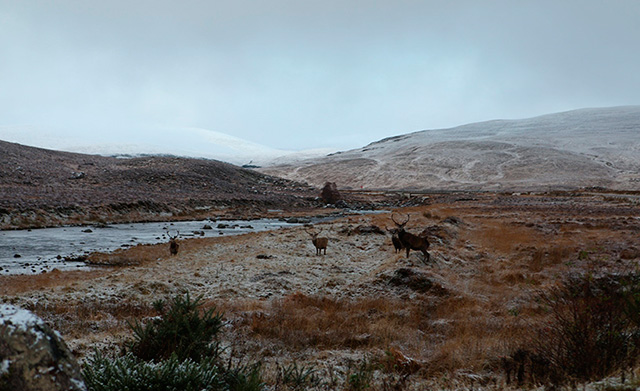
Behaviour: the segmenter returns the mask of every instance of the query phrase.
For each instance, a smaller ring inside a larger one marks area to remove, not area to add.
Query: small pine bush
[[[220,355],[222,350],[216,338],[222,326],[222,315],[212,309],[201,314],[199,310],[201,297],[192,300],[188,293],[183,297],[175,297],[167,308],[165,301],[154,302],[154,306],[160,316],[144,324],[137,321],[129,325],[134,333],[134,340],[126,344],[127,350],[120,358],[106,358],[98,353],[83,366],[83,375],[89,391],[259,391],[264,388],[260,364],[229,366],[222,366]]]
[[[180,361],[189,358],[197,363],[206,357],[218,358],[220,351],[219,343],[214,340],[222,326],[222,315],[215,312],[215,308],[206,311],[201,315],[199,310],[201,297],[192,300],[187,292],[187,295],[174,297],[168,308],[163,300],[154,303],[155,308],[161,315],[144,324],[137,321],[130,325],[134,333],[134,341],[127,344],[128,350],[135,356],[143,360],[155,360],[166,359],[175,354]]]
[[[156,390],[177,391],[226,390],[225,384],[217,368],[211,359],[206,359],[198,363],[190,359],[181,360],[173,354],[169,359],[157,362],[146,362],[129,353],[121,357],[115,358],[107,358],[99,354],[95,355],[83,369],[83,374],[87,388],[91,391],[147,391]]]

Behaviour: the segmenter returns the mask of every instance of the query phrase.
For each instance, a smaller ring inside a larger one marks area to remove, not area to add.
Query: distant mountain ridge
[[[623,107],[582,109],[517,120],[495,120],[470,124],[448,129],[425,130],[383,139],[361,148],[287,165],[281,165],[263,168],[261,172],[320,186],[326,181],[337,182],[340,188],[431,190],[525,190],[568,189],[596,186],[618,189],[640,190],[640,105]]]

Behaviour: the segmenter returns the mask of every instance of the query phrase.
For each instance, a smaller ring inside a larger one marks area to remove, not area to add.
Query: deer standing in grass
[[[423,262],[425,263],[430,260],[430,255],[427,251],[430,245],[429,241],[425,238],[415,235],[405,231],[405,226],[410,219],[410,215],[408,213],[405,221],[401,223],[395,220],[393,212],[391,218],[396,225],[397,226],[395,230],[397,232],[397,236],[399,240],[402,245],[406,250],[407,258],[409,257],[410,250],[420,251],[424,254]]]
[[[177,255],[179,247],[179,245],[176,240],[179,235],[179,231],[178,230],[176,236],[171,236],[171,235],[168,231],[167,234],[170,240],[169,243],[169,247],[170,253],[173,257],[173,255]]]
[[[398,253],[398,251],[401,251],[404,247],[398,236],[398,230],[396,229],[387,229],[389,228],[385,229],[390,233],[392,234],[391,240],[393,245],[395,249],[395,253]]]
[[[326,251],[328,243],[328,238],[324,237],[318,237],[318,235],[322,232],[322,228],[320,231],[316,232],[311,232],[306,229],[304,230],[311,236],[312,242],[316,249],[316,255],[321,255],[323,249],[324,251],[324,255],[326,255]]]

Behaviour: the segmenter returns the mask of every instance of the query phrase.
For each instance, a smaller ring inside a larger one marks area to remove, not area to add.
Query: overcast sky
[[[336,148],[351,149],[385,137],[418,130],[448,127],[484,120],[503,118],[515,119],[580,108],[640,104],[640,0],[548,0],[515,1],[441,0],[408,1],[296,0],[187,0],[175,1],[153,0],[0,0],[0,127],[7,129],[53,129],[92,142],[120,142],[150,135],[148,129],[202,129],[216,131],[278,149]]]

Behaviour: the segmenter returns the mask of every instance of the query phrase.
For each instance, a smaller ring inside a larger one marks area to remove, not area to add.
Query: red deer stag
[[[430,255],[427,251],[430,245],[429,241],[425,238],[415,235],[405,231],[405,226],[410,219],[410,215],[408,213],[405,222],[400,223],[395,220],[393,213],[392,214],[391,219],[397,226],[396,230],[399,241],[406,250],[407,258],[409,257],[410,250],[421,251],[424,256],[423,262],[425,263],[430,260]]]
[[[171,235],[168,231],[167,234],[170,240],[169,243],[169,247],[170,253],[173,257],[173,255],[177,255],[179,247],[179,245],[176,240],[177,239],[179,235],[179,231],[178,230],[176,236],[171,236]]]
[[[398,230],[396,229],[387,229],[389,228],[385,229],[390,233],[392,234],[391,240],[393,245],[395,249],[395,253],[397,253],[403,249],[404,247],[398,236]]]
[[[321,255],[323,249],[324,251],[324,255],[326,255],[326,251],[328,242],[328,238],[324,237],[318,237],[318,235],[322,232],[322,228],[319,232],[311,232],[306,229],[304,230],[311,236],[312,242],[316,249],[316,255]]]

